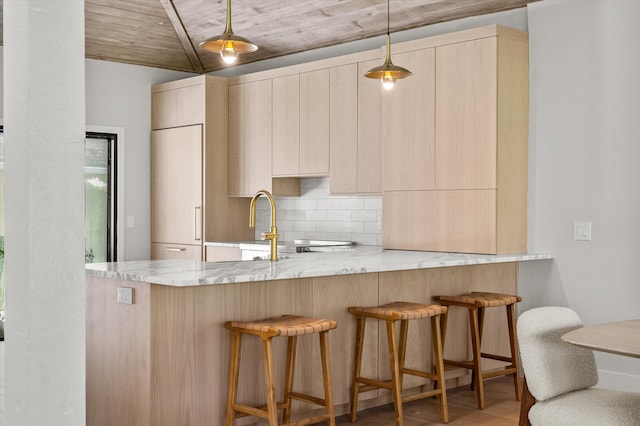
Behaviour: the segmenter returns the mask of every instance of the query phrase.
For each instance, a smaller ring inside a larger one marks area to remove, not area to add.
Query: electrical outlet
[[[591,221],[574,221],[574,234],[573,239],[577,241],[591,241],[592,237],[591,236]]]
[[[118,287],[117,290],[117,303],[126,304],[133,304],[133,289],[128,287]]]

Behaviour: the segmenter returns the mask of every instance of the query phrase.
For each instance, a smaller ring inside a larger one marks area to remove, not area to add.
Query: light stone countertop
[[[86,264],[86,274],[99,277],[143,282],[180,287],[284,279],[407,270],[469,265],[553,259],[551,254],[537,253],[495,255],[389,250],[385,250],[378,246],[357,246],[352,249],[336,252],[293,253],[275,263],[265,260],[255,261],[208,262],[181,260],[130,261],[122,262]]]

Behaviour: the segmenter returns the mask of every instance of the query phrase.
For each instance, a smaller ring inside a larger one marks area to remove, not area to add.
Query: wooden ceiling
[[[219,55],[202,50],[197,46],[202,40],[220,34],[224,31],[226,12],[226,0],[85,0],[86,57],[89,58],[199,73],[211,72],[225,67]],[[250,40],[259,46],[259,51],[239,56],[238,63],[245,63],[376,36],[387,33],[387,0],[232,0],[232,21],[234,33]],[[522,7],[535,0],[390,0],[390,28],[392,33],[398,31],[466,17],[491,13]],[[0,19],[0,38],[2,32]]]

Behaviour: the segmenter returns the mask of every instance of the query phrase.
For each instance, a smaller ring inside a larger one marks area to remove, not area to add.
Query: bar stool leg
[[[319,334],[320,341],[321,357],[323,373],[323,379],[325,396],[324,400],[325,402],[326,412],[329,417],[328,422],[329,426],[335,426],[335,417],[333,399],[331,374],[330,363],[330,353],[328,339],[328,331],[324,331]]]
[[[356,336],[353,370],[351,396],[351,406],[350,421],[355,423],[357,415],[357,407],[359,391],[359,383],[358,381],[360,377],[363,345],[366,317],[357,317]]]
[[[277,409],[277,405],[275,393],[275,384],[273,363],[272,340],[270,337],[263,340],[264,365],[265,383],[267,403],[268,421],[269,426],[278,426]]]
[[[434,353],[434,362],[437,379],[434,384],[434,389],[441,389],[442,391],[439,397],[440,399],[440,405],[441,419],[443,423],[448,423],[449,420],[448,415],[448,408],[446,392],[446,385],[444,375],[443,350],[443,342],[441,330],[441,320],[436,317],[432,317],[431,321],[432,341]]]
[[[519,373],[520,369],[519,364],[516,332],[515,319],[515,304],[511,304],[506,306],[509,331],[510,346],[512,363],[512,364],[515,369],[513,375],[515,390],[516,400],[521,400],[521,394],[522,386],[521,386]]]
[[[444,359],[445,338],[446,334],[448,316],[448,312],[447,312],[440,315],[439,321],[439,325],[441,338],[442,358]],[[433,381],[433,388],[434,390],[438,388],[438,384],[440,380],[437,379]],[[445,386],[444,382],[442,386]]]
[[[403,426],[403,419],[402,398],[401,394],[402,390],[400,386],[401,384],[398,357],[398,351],[396,343],[394,321],[386,321],[389,355],[390,364],[392,379],[391,377],[392,384],[391,389],[394,402],[396,422],[396,426]]]
[[[404,373],[406,354],[406,350],[408,330],[409,320],[401,320],[400,332],[399,353],[398,359],[399,361],[399,376],[400,380],[399,383],[399,387],[402,393],[403,385]]]
[[[480,307],[476,309],[478,320],[478,330],[479,328],[478,334],[479,338],[478,340],[479,344],[478,345],[480,353],[482,354],[482,341],[484,325],[485,312],[485,308]],[[480,361],[478,371],[472,370],[472,374],[471,389],[476,390],[475,385],[479,375],[480,380],[482,380],[482,369]]]
[[[227,413],[226,426],[233,426],[235,418],[235,411],[233,407],[236,401],[238,384],[239,368],[241,348],[241,333],[232,333],[231,358],[231,363],[229,375],[229,385],[228,396]]]
[[[290,336],[287,340],[287,352],[286,367],[284,389],[284,398],[283,423],[289,423],[291,412],[291,399],[290,395],[292,391],[295,366],[295,362],[297,346],[297,336]]]
[[[483,384],[481,368],[481,351],[480,349],[481,343],[479,327],[479,317],[477,308],[469,308],[470,331],[471,333],[473,357],[472,382],[472,389],[475,387],[477,394],[478,405],[479,409],[484,409],[484,401]],[[479,379],[474,381],[474,374]]]

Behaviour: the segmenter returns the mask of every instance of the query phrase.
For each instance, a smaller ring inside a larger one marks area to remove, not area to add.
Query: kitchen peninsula
[[[337,321],[338,327],[330,337],[336,409],[339,414],[347,411],[352,364],[355,323],[347,312],[349,305],[373,306],[401,299],[430,304],[432,295],[476,291],[517,292],[517,262],[550,259],[549,254],[483,255],[387,250],[376,247],[358,247],[351,250],[332,253],[293,253],[277,262],[257,261],[211,263],[179,260],[139,261],[87,265],[87,424],[158,425],[224,425],[230,338],[222,323],[229,320],[247,320],[286,314],[294,314],[329,318]],[[263,389],[259,342],[248,338],[243,345],[244,366],[240,376],[240,400],[250,403],[260,401]],[[387,377],[386,346],[378,344],[381,330],[371,324],[367,331],[363,373]],[[450,318],[446,352],[449,357],[464,357],[468,353],[466,316],[453,313]],[[320,363],[302,363],[296,374],[296,384],[302,391],[321,394],[321,381],[311,379],[319,373]],[[410,338],[420,349],[412,352],[406,364],[429,365],[431,358],[429,339],[419,327],[410,329]],[[483,342],[487,350],[507,351],[508,343],[506,333],[490,332]],[[316,340],[300,339],[299,355],[315,362]],[[363,394],[362,408],[389,402],[387,392]],[[275,339],[276,375],[281,369],[285,347]],[[118,288],[132,289],[131,304],[117,302]],[[417,387],[425,382],[419,378],[406,378],[405,387]],[[487,312],[486,326],[490,331],[495,319]],[[468,376],[464,376],[449,387],[468,382]],[[296,405],[293,413],[303,411],[310,406]]]

